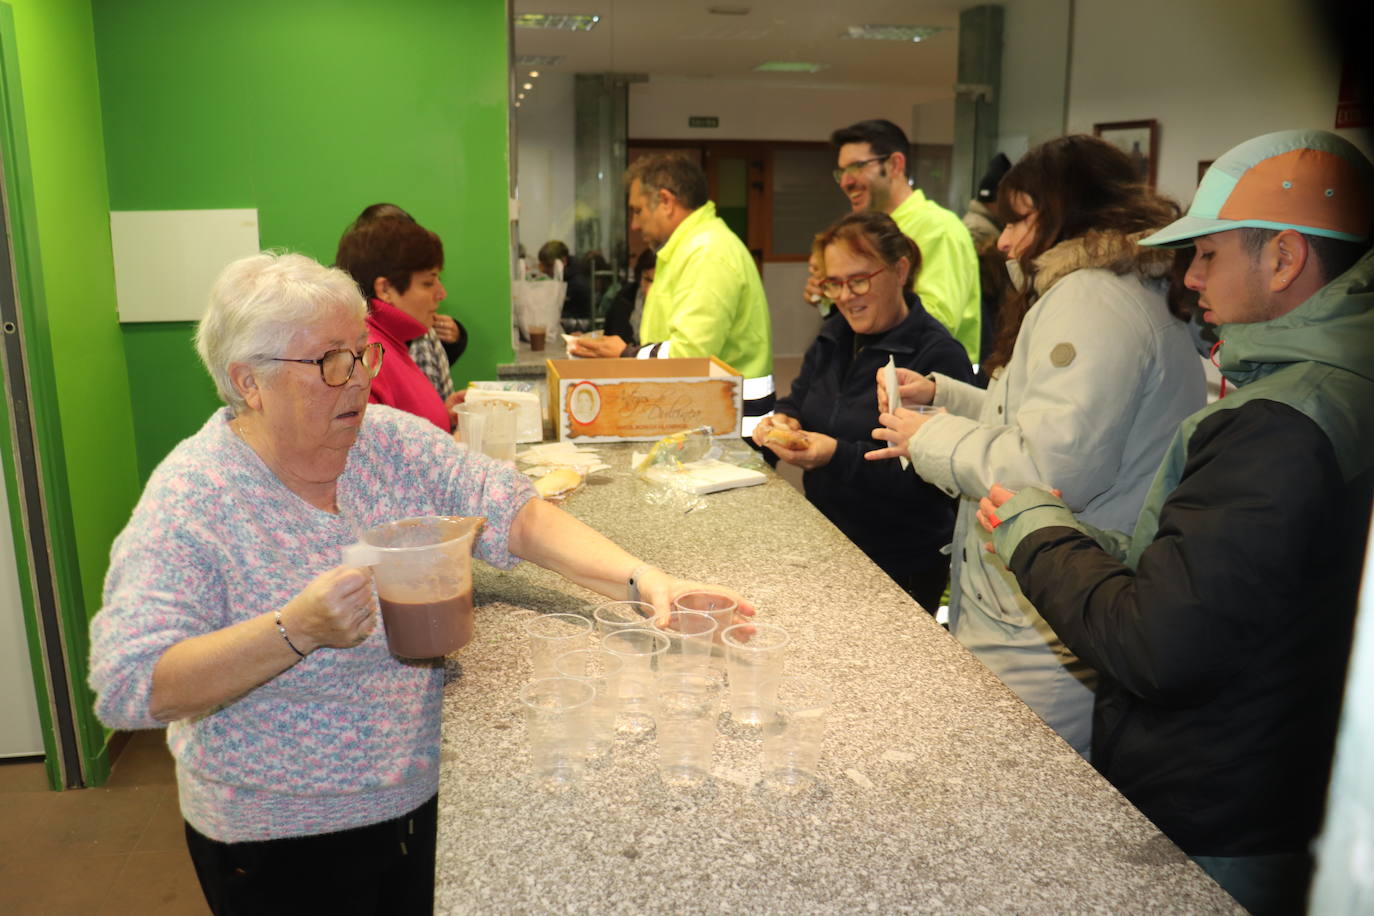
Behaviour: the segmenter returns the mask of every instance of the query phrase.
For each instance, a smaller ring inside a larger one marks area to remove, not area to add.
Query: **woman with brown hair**
[[[439,275],[445,262],[441,239],[408,216],[383,215],[377,218],[356,221],[341,238],[335,264],[352,277],[368,304],[369,343],[381,343],[386,351],[381,370],[372,383],[369,402],[386,404],[426,418],[448,433],[452,428],[451,408],[465,399],[462,391],[443,397],[414,359],[408,344],[426,335],[433,325],[437,309],[447,295]]]
[[[967,383],[974,379],[964,346],[924,309],[913,288],[922,261],[917,247],[888,215],[869,210],[848,214],[814,239],[813,260],[819,267],[819,287],[836,306],[807,353],[789,394],[755,427],[752,438],[786,462],[803,469],[805,496],[835,525],[928,611],[934,613],[948,578],[949,559],[941,550],[949,541],[954,521],[954,503],[948,496],[902,469],[897,460],[866,464],[862,455],[872,447],[871,429],[877,404],[869,379],[889,358],[913,373],[935,371]]]
[[[1180,421],[1204,403],[1203,370],[1186,328],[1181,301],[1169,290],[1175,252],[1137,247],[1138,239],[1178,218],[1179,207],[1139,183],[1129,158],[1117,148],[1090,136],[1066,136],[1029,151],[1001,180],[997,205],[1007,223],[997,243],[1013,269],[1015,292],[1003,307],[999,334],[988,362],[991,380],[986,391],[945,376],[899,372],[903,407],[882,414],[874,435],[890,444],[866,456],[875,460],[907,455],[920,477],[961,498],[954,537],[950,631],[1085,757],[1089,751],[1095,673],[1072,654],[1029,603],[1002,562],[982,549],[985,536],[974,519],[980,497],[996,482],[1015,489],[1031,484],[1057,488],[1080,519],[1105,530],[1131,530],[1164,450]],[[927,416],[904,408],[931,404],[945,411]]]

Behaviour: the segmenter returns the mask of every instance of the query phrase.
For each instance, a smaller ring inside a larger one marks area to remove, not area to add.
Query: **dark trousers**
[[[205,837],[188,824],[185,828],[188,848],[208,904],[215,916],[265,916],[325,912],[333,914],[431,914],[433,910],[437,810],[437,795],[411,813],[388,821],[335,833],[252,842],[224,843]]]
[[[940,556],[937,560],[922,568],[914,570],[908,567],[900,570],[888,570],[889,575],[933,617],[940,605],[940,600],[949,581],[949,557]]]

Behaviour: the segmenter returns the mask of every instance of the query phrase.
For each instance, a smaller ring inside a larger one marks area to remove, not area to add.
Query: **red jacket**
[[[394,306],[379,299],[372,299],[367,319],[369,343],[382,342],[385,351],[380,372],[372,382],[369,402],[386,404],[430,420],[446,432],[451,432],[452,419],[436,389],[408,353],[408,342],[425,334],[427,330],[421,323]]]

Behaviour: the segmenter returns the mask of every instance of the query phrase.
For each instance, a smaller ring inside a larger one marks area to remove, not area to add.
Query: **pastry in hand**
[[[766,432],[763,438],[763,444],[770,444],[789,449],[804,449],[808,447],[809,441],[807,434],[803,431],[776,426],[772,426]]]

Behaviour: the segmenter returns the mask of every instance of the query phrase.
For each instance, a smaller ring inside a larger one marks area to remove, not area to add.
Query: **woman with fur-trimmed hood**
[[[987,391],[937,374],[900,373],[901,399],[906,407],[931,404],[947,411],[930,415],[902,409],[882,414],[874,436],[890,444],[867,455],[871,459],[908,455],[918,475],[961,500],[953,541],[950,631],[1081,754],[1088,757],[1096,674],[1070,652],[1024,596],[1004,564],[982,547],[986,536],[974,519],[979,499],[996,482],[1015,490],[1028,484],[1057,489],[1079,519],[1106,530],[1131,530],[1164,450],[1181,421],[1205,403],[1204,374],[1186,326],[1185,290],[1174,279],[1175,252],[1137,247],[1137,239],[1177,219],[1179,208],[1140,183],[1126,154],[1089,135],[1057,138],[1029,152],[1002,178],[997,205],[1007,223],[997,243],[1012,271],[1015,290],[1003,307],[999,335],[983,370],[992,376]]]

